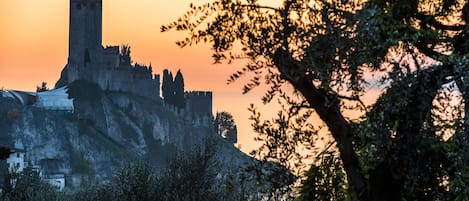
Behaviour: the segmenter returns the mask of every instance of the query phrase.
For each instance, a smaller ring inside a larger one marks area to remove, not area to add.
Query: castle
[[[148,98],[160,102],[164,101],[160,96],[160,74],[153,74],[153,67],[137,64],[132,64],[130,57],[130,47],[126,46],[102,46],[102,0],[70,0],[69,44],[69,49],[68,62],[62,71],[60,79],[56,83],[55,88],[59,88],[64,86],[77,80],[86,80],[95,83],[103,90],[107,91],[124,92]],[[184,92],[184,108],[198,114],[208,114],[212,115],[212,92]]]

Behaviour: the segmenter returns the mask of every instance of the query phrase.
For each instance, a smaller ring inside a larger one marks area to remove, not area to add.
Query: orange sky
[[[151,63],[155,73],[160,73],[165,68],[175,71],[181,69],[185,79],[187,90],[210,90],[214,92],[214,111],[227,111],[233,114],[238,125],[239,141],[243,150],[247,152],[255,148],[252,138],[254,137],[248,119],[249,115],[247,108],[251,102],[259,102],[260,92],[241,96],[242,82],[232,85],[226,85],[226,79],[241,65],[213,65],[210,48],[204,44],[182,49],[175,45],[175,41],[184,37],[184,33],[175,32],[161,33],[160,26],[171,22],[186,12],[191,1],[200,4],[209,0],[192,0],[132,0],[103,0],[103,45],[112,45],[129,44],[132,48],[132,57],[134,61],[145,64]],[[68,49],[68,32],[69,0],[0,0],[0,88],[33,91],[42,81],[46,81],[49,87],[53,87],[67,61]]]
[[[182,49],[175,45],[175,41],[183,39],[186,34],[173,31],[166,33],[159,32],[161,25],[168,24],[182,15],[188,10],[191,2],[201,4],[209,0],[110,0],[103,0],[103,46],[112,45],[129,44],[132,48],[132,57],[134,61],[145,64],[151,63],[155,73],[161,73],[165,67],[173,71],[181,69],[185,79],[186,90],[210,90],[214,92],[214,111],[227,111],[232,113],[238,126],[239,142],[243,151],[248,152],[256,148],[256,144],[253,140],[254,135],[248,121],[249,113],[247,109],[251,102],[261,107],[260,100],[263,92],[260,88],[246,95],[241,95],[242,81],[226,86],[226,81],[230,74],[241,67],[241,63],[230,65],[214,65],[208,45],[202,44]],[[68,45],[69,0],[0,0],[0,88],[33,91],[42,81],[46,81],[49,87],[53,87],[67,61]],[[267,115],[274,115],[275,110],[270,105],[260,109]],[[277,5],[282,1],[274,0],[265,0],[260,2]]]

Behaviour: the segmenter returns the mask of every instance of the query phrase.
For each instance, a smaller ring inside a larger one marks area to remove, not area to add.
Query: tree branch
[[[367,200],[368,192],[365,180],[360,168],[357,154],[353,148],[352,135],[352,129],[348,122],[340,111],[340,101],[338,101],[337,96],[328,94],[326,91],[319,89],[314,86],[313,81],[310,77],[299,74],[294,72],[301,72],[302,67],[293,59],[290,53],[285,50],[279,49],[274,53],[273,61],[277,67],[282,76],[299,91],[312,108],[314,109],[319,116],[327,125],[337,145],[344,168],[349,182],[354,191],[361,200]]]
[[[337,97],[341,99],[347,99],[345,100],[355,101],[359,102],[359,103],[363,108],[366,111],[364,112],[368,112],[366,105],[364,103],[359,97],[355,96],[350,97],[341,95],[338,94]]]
[[[434,27],[435,28],[443,30],[452,31],[461,31],[465,29],[466,25],[447,25],[443,24],[435,19],[435,17],[419,13],[416,18],[429,25]]]
[[[249,8],[254,8],[261,9],[272,10],[278,12],[282,11],[281,10],[281,9],[269,6],[262,5],[246,4],[242,4],[238,6]]]

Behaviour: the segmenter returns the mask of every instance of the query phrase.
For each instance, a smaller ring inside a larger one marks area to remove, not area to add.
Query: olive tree
[[[187,32],[188,37],[176,43],[182,47],[203,42],[211,43],[215,62],[231,62],[238,59],[246,60],[247,64],[229,78],[231,82],[242,76],[250,76],[251,80],[244,86],[244,93],[263,83],[270,86],[262,100],[267,103],[277,97],[283,100],[283,107],[274,120],[260,121],[260,114],[252,107],[255,130],[266,143],[261,149],[268,158],[286,164],[293,158],[298,158],[299,147],[314,147],[319,124],[311,121],[311,115],[317,115],[323,122],[336,145],[341,165],[346,174],[347,184],[353,198],[363,200],[420,199],[467,199],[468,151],[469,107],[464,107],[469,100],[467,67],[469,62],[466,54],[469,47],[468,36],[469,6],[466,1],[388,0],[351,1],[331,0],[284,0],[280,6],[265,5],[256,0],[218,0],[199,6],[190,4],[190,10],[176,21],[162,27],[162,31],[176,30]],[[370,89],[372,83],[375,87],[386,91],[374,104],[365,105],[362,100],[366,91]],[[363,111],[364,115],[357,119],[346,118],[345,112],[350,109]],[[293,93],[289,93],[285,86],[293,86]],[[449,111],[443,105],[453,105]]]

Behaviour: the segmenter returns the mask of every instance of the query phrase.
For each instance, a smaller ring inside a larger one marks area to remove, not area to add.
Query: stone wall
[[[160,77],[157,73],[153,75],[149,73],[145,76],[135,76],[136,71],[133,71],[131,66],[120,66],[116,68],[112,68],[106,67],[102,64],[91,64],[87,65],[69,64],[66,67],[67,84],[77,80],[86,80],[98,84],[102,90],[130,93],[139,96],[141,96],[155,100],[160,100]]]
[[[196,115],[203,116],[208,115],[206,114],[212,115],[212,92],[208,91],[190,91],[185,93],[186,106],[187,110]]]
[[[84,64],[87,57],[88,57],[89,61],[95,63],[100,62],[102,51],[102,0],[70,0],[70,14],[69,37],[69,53],[68,64]]]
[[[110,68],[118,68],[119,66],[120,59],[119,56],[119,46],[107,46],[107,47],[103,49],[103,63],[105,67]]]

